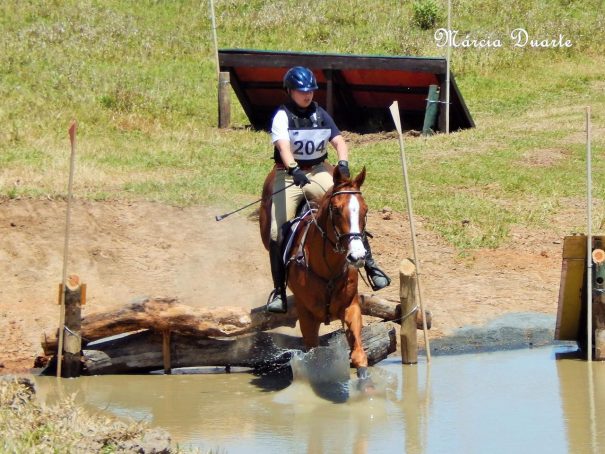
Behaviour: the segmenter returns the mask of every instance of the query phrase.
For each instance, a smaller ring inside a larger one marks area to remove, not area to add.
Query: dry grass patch
[[[149,453],[165,453],[178,452],[171,448],[169,435],[161,429],[150,429],[142,423],[133,422],[128,423],[99,415],[92,416],[85,413],[83,409],[75,405],[73,399],[67,399],[58,405],[52,406],[39,405],[35,397],[35,389],[33,383],[26,378],[0,380],[0,429],[2,433],[0,452],[19,452],[38,453],[59,452],[82,453],[98,452],[105,453],[130,452]]]

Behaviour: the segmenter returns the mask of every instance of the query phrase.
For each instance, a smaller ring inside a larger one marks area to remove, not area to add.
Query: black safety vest
[[[311,166],[319,163],[323,161],[327,158],[328,150],[328,143],[332,132],[330,128],[325,126],[325,122],[320,110],[315,102],[309,109],[310,115],[303,117],[298,116],[284,105],[279,108],[284,110],[288,118],[288,126],[292,153],[294,158],[299,165],[304,166]],[[274,158],[277,163],[281,162],[279,151],[275,147],[274,154]]]

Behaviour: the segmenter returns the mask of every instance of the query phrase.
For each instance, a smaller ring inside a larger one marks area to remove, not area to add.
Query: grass
[[[73,118],[79,120],[75,196],[95,200],[151,200],[180,205],[200,204],[234,208],[257,198],[270,164],[271,149],[267,133],[250,130],[245,115],[234,100],[232,130],[217,130],[216,81],[209,14],[207,2],[145,0],[137,2],[79,0],[21,2],[6,0],[0,4],[0,27],[3,39],[0,55],[0,123],[0,197],[64,197],[69,163],[68,125]],[[605,101],[605,46],[598,33],[605,25],[605,9],[601,0],[542,0],[535,2],[509,2],[503,0],[453,1],[453,28],[470,37],[500,39],[505,45],[500,48],[455,48],[451,65],[477,128],[428,138],[405,137],[415,209],[423,222],[461,250],[503,245],[515,225],[543,228],[564,209],[567,202],[585,196],[584,105],[593,106],[593,175],[601,175],[605,169],[602,162]],[[414,24],[412,2],[373,1],[371,9],[360,0],[345,3],[250,0],[219,0],[215,2],[219,47],[362,54],[440,56],[445,50],[436,46],[433,29],[423,30]],[[404,212],[398,142],[393,136],[363,141],[350,134],[352,169],[368,168],[367,198],[373,210],[387,205]],[[571,48],[540,49],[511,47],[508,34],[521,26],[533,37],[557,38],[560,33],[574,42]],[[601,199],[605,187],[596,179],[594,195]],[[444,13],[434,27],[444,27]],[[445,2],[436,2],[445,12]]]
[[[142,452],[144,445],[148,451],[152,447],[151,443],[142,441],[149,428],[141,423],[128,423],[99,415],[90,416],[82,408],[75,405],[72,398],[67,398],[62,402],[53,406],[42,405],[37,402],[32,382],[26,379],[8,379],[0,380],[0,427],[2,435],[0,439],[0,452],[12,453],[85,452],[113,453]],[[153,448],[160,450],[168,447],[159,440]],[[169,452],[184,452],[177,448],[169,447]]]

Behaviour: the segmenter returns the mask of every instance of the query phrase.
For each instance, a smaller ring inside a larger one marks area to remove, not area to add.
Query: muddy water
[[[341,351],[325,351],[296,357],[292,364],[293,374],[258,376],[243,372],[226,374],[211,370],[191,371],[186,375],[126,376],[85,377],[57,382],[53,377],[37,377],[39,395],[48,401],[55,401],[59,396],[77,392],[76,400],[91,409],[146,421],[167,429],[181,446],[232,453],[528,453],[605,453],[605,364],[585,362],[568,356],[571,347],[558,347],[469,355],[433,357],[429,368],[425,361],[415,366],[402,366],[397,358],[386,360],[371,369],[373,386],[369,388],[351,375]]]

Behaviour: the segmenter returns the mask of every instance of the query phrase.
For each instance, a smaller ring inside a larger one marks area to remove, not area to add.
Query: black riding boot
[[[364,237],[363,242],[365,248],[367,252],[364,267],[372,290],[377,291],[389,285],[391,281],[389,277],[381,270],[373,259],[371,249],[367,237]]]
[[[275,241],[270,241],[269,248],[269,252],[272,276],[274,284],[274,289],[269,296],[266,309],[268,312],[279,313],[287,313],[287,301],[285,283],[285,268],[279,243]]]

